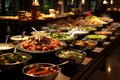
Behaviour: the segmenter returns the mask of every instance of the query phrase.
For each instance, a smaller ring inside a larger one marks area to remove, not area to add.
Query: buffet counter
[[[78,15],[73,14],[75,13],[70,12],[68,13],[57,14],[53,16],[49,14],[43,14],[42,16],[42,14],[36,19],[33,20],[42,20],[55,19],[63,18],[71,16],[76,16]],[[0,16],[0,20],[14,20],[27,21],[33,21],[32,17],[30,16],[24,15],[26,14],[20,14],[22,15],[17,16],[19,15],[13,16]],[[83,15],[86,15],[84,14],[79,14],[78,16]]]
[[[32,18],[28,19],[19,19],[19,16],[0,16],[0,29],[1,33],[0,31],[1,41],[0,42],[3,42],[5,40],[5,36],[8,34],[12,35],[10,36],[15,35],[19,35],[23,32],[21,31],[26,31],[26,34],[30,35],[31,30],[32,31],[31,27],[34,27],[38,30],[40,30],[40,27],[48,25],[50,23],[54,23],[59,20],[64,19],[66,19],[70,17],[71,18],[77,18],[77,17],[85,15],[85,14],[76,15],[72,15],[68,14],[70,15],[60,15],[57,17],[47,17],[49,18],[45,17],[39,17],[38,19],[34,20],[30,19]],[[10,32],[7,31],[7,30],[9,26]]]
[[[67,64],[60,66],[61,69],[58,75],[55,80],[88,80],[89,78],[95,70],[99,68],[105,60],[106,58],[110,53],[118,44],[118,43],[120,40],[120,34],[119,30],[120,26],[119,26],[115,28],[117,29],[111,34],[113,35],[106,36],[108,37],[104,40],[99,42],[93,50],[85,50],[85,51],[87,54],[85,60],[80,64],[75,65]],[[22,68],[16,68],[18,69],[14,69],[3,72],[0,72],[0,77],[1,75],[0,79],[3,80],[9,79],[14,80],[18,80],[16,79],[23,80],[29,80],[22,72]],[[57,57],[53,56],[52,57],[48,56],[44,57],[35,58],[35,57],[31,59],[29,63],[28,64],[34,63],[38,63],[40,62],[44,63],[46,62],[48,63],[59,64],[60,62]],[[73,48],[75,49],[79,49],[77,48],[73,45],[71,43],[65,48],[68,49]],[[107,24],[103,27],[100,29],[105,28],[113,23],[115,22],[113,22],[108,25]],[[79,38],[78,39],[79,41]]]

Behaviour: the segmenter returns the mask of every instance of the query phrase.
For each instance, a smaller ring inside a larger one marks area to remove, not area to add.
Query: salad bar
[[[45,30],[44,35],[41,35],[39,32],[35,31],[37,33],[28,37],[28,39],[23,41],[19,41],[13,48],[17,49],[16,54],[15,52],[2,54],[0,56],[0,80],[8,80],[6,79],[15,80],[65,80],[88,80],[92,73],[102,65],[106,58],[112,50],[116,47],[118,42],[120,39],[120,33],[119,31],[120,27],[120,23],[116,22],[114,22],[110,19],[107,20],[103,18],[99,18],[95,16],[90,16],[92,17],[87,17],[83,20],[78,20],[77,18],[75,23],[70,23],[70,20],[67,21],[69,22],[63,21],[56,22],[56,24],[50,24],[50,29],[49,26],[45,29],[45,27],[40,28]],[[17,66],[9,69],[2,70],[2,68],[5,69],[3,68],[10,66],[14,66],[12,65]],[[56,26],[57,24],[57,28],[55,27],[54,31],[50,31],[51,26]],[[66,25],[66,28],[69,27],[69,31],[62,32],[65,27]],[[17,67],[19,66],[17,64],[23,63],[21,62],[25,63],[24,65]],[[76,31],[80,32],[74,35],[72,34]],[[61,28],[63,30],[57,30]],[[81,33],[82,30],[85,33]],[[104,20],[105,21],[100,21],[100,20]],[[4,65],[5,67],[1,67]],[[99,20],[96,22],[94,21]],[[84,23],[86,22],[87,24]],[[64,23],[64,28],[63,26]],[[60,28],[58,27],[61,26]]]

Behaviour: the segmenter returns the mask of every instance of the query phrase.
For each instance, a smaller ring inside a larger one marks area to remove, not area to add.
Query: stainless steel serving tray
[[[38,54],[42,53],[40,54],[45,53],[50,53],[55,51],[60,50],[67,46],[67,44],[65,42],[61,41],[60,42],[60,47],[56,49],[45,51],[34,50],[32,51],[33,50],[24,49],[22,46],[22,42],[16,45],[16,48],[21,51],[29,53],[33,54],[31,53]]]

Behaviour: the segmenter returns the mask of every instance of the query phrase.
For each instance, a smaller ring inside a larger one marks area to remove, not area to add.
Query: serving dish
[[[82,50],[89,50],[87,49],[92,50],[96,47],[97,43],[96,41],[92,40],[76,40],[72,42],[75,47]]]
[[[88,40],[89,39],[96,40],[103,40],[107,38],[107,36],[105,35],[93,34],[89,34],[91,35],[87,35]]]
[[[6,50],[13,49],[15,45],[14,45],[11,43],[0,43],[0,50]]]
[[[15,53],[4,53],[0,55],[0,70],[1,72],[4,71],[12,69],[19,67],[22,67],[26,65],[28,61],[32,58],[31,55],[30,55],[26,53],[17,52]]]
[[[102,46],[102,43],[107,40],[109,36],[107,35],[95,34],[89,34],[91,35],[87,35],[86,37],[88,40],[92,40],[96,42],[97,42],[97,46]]]
[[[31,36],[28,36],[26,35],[22,37],[22,35],[14,35],[16,36],[10,36],[12,37],[9,39],[13,40],[26,40]]]
[[[63,41],[67,42],[73,40],[77,38],[78,37],[67,33],[61,33],[63,32],[59,33],[51,33],[53,34],[49,33],[46,33],[46,37],[47,36],[57,39],[61,41]]]
[[[86,56],[86,52],[80,50],[74,49],[65,49],[58,51],[54,54],[61,60],[59,61],[64,61],[62,62],[66,61],[69,61],[69,64],[81,64],[84,60]]]
[[[47,31],[32,31],[31,33],[33,36],[38,35],[45,35],[45,32]]]
[[[31,79],[36,80],[55,80],[55,79],[57,76],[60,69],[59,67],[54,65],[55,64],[47,63],[36,63],[28,65],[24,67],[23,68],[22,70],[23,74],[24,74],[31,80]],[[50,67],[53,66],[55,67]]]
[[[84,35],[89,33],[89,31],[87,30],[76,27],[76,28],[71,29],[73,30],[71,30],[67,32],[72,34],[70,35]]]
[[[56,51],[64,48],[65,46],[66,48],[66,43],[62,41],[56,40],[58,39],[48,38],[44,36],[42,36],[39,41],[39,39],[36,39],[33,37],[26,41],[24,41],[16,45],[16,48],[21,51],[31,53],[47,53]]]
[[[14,43],[16,44],[20,42],[20,41],[24,41],[29,39],[30,36],[26,35],[22,36],[23,35],[14,35],[16,36],[11,36],[10,38],[13,42]]]
[[[90,31],[96,31],[98,29],[92,26],[81,26],[77,29],[87,31],[89,32]]]
[[[115,21],[111,18],[109,17],[99,17],[100,20],[110,23],[109,22]]]
[[[110,31],[95,31],[95,34],[104,35],[111,35],[113,33]]]
[[[60,43],[60,47],[56,48],[58,49],[46,50],[42,51],[36,50],[31,50],[25,49],[22,47],[22,43],[17,44],[16,48],[21,51],[31,53],[47,53],[56,51],[64,48],[65,46],[66,48],[66,43],[62,41]]]

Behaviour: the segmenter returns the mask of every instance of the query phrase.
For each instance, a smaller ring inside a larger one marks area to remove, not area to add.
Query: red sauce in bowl
[[[26,71],[27,76],[28,75],[30,75],[33,76],[31,75],[36,76],[46,76],[51,75],[57,72],[57,69],[51,67],[43,66],[35,66],[30,69]]]

